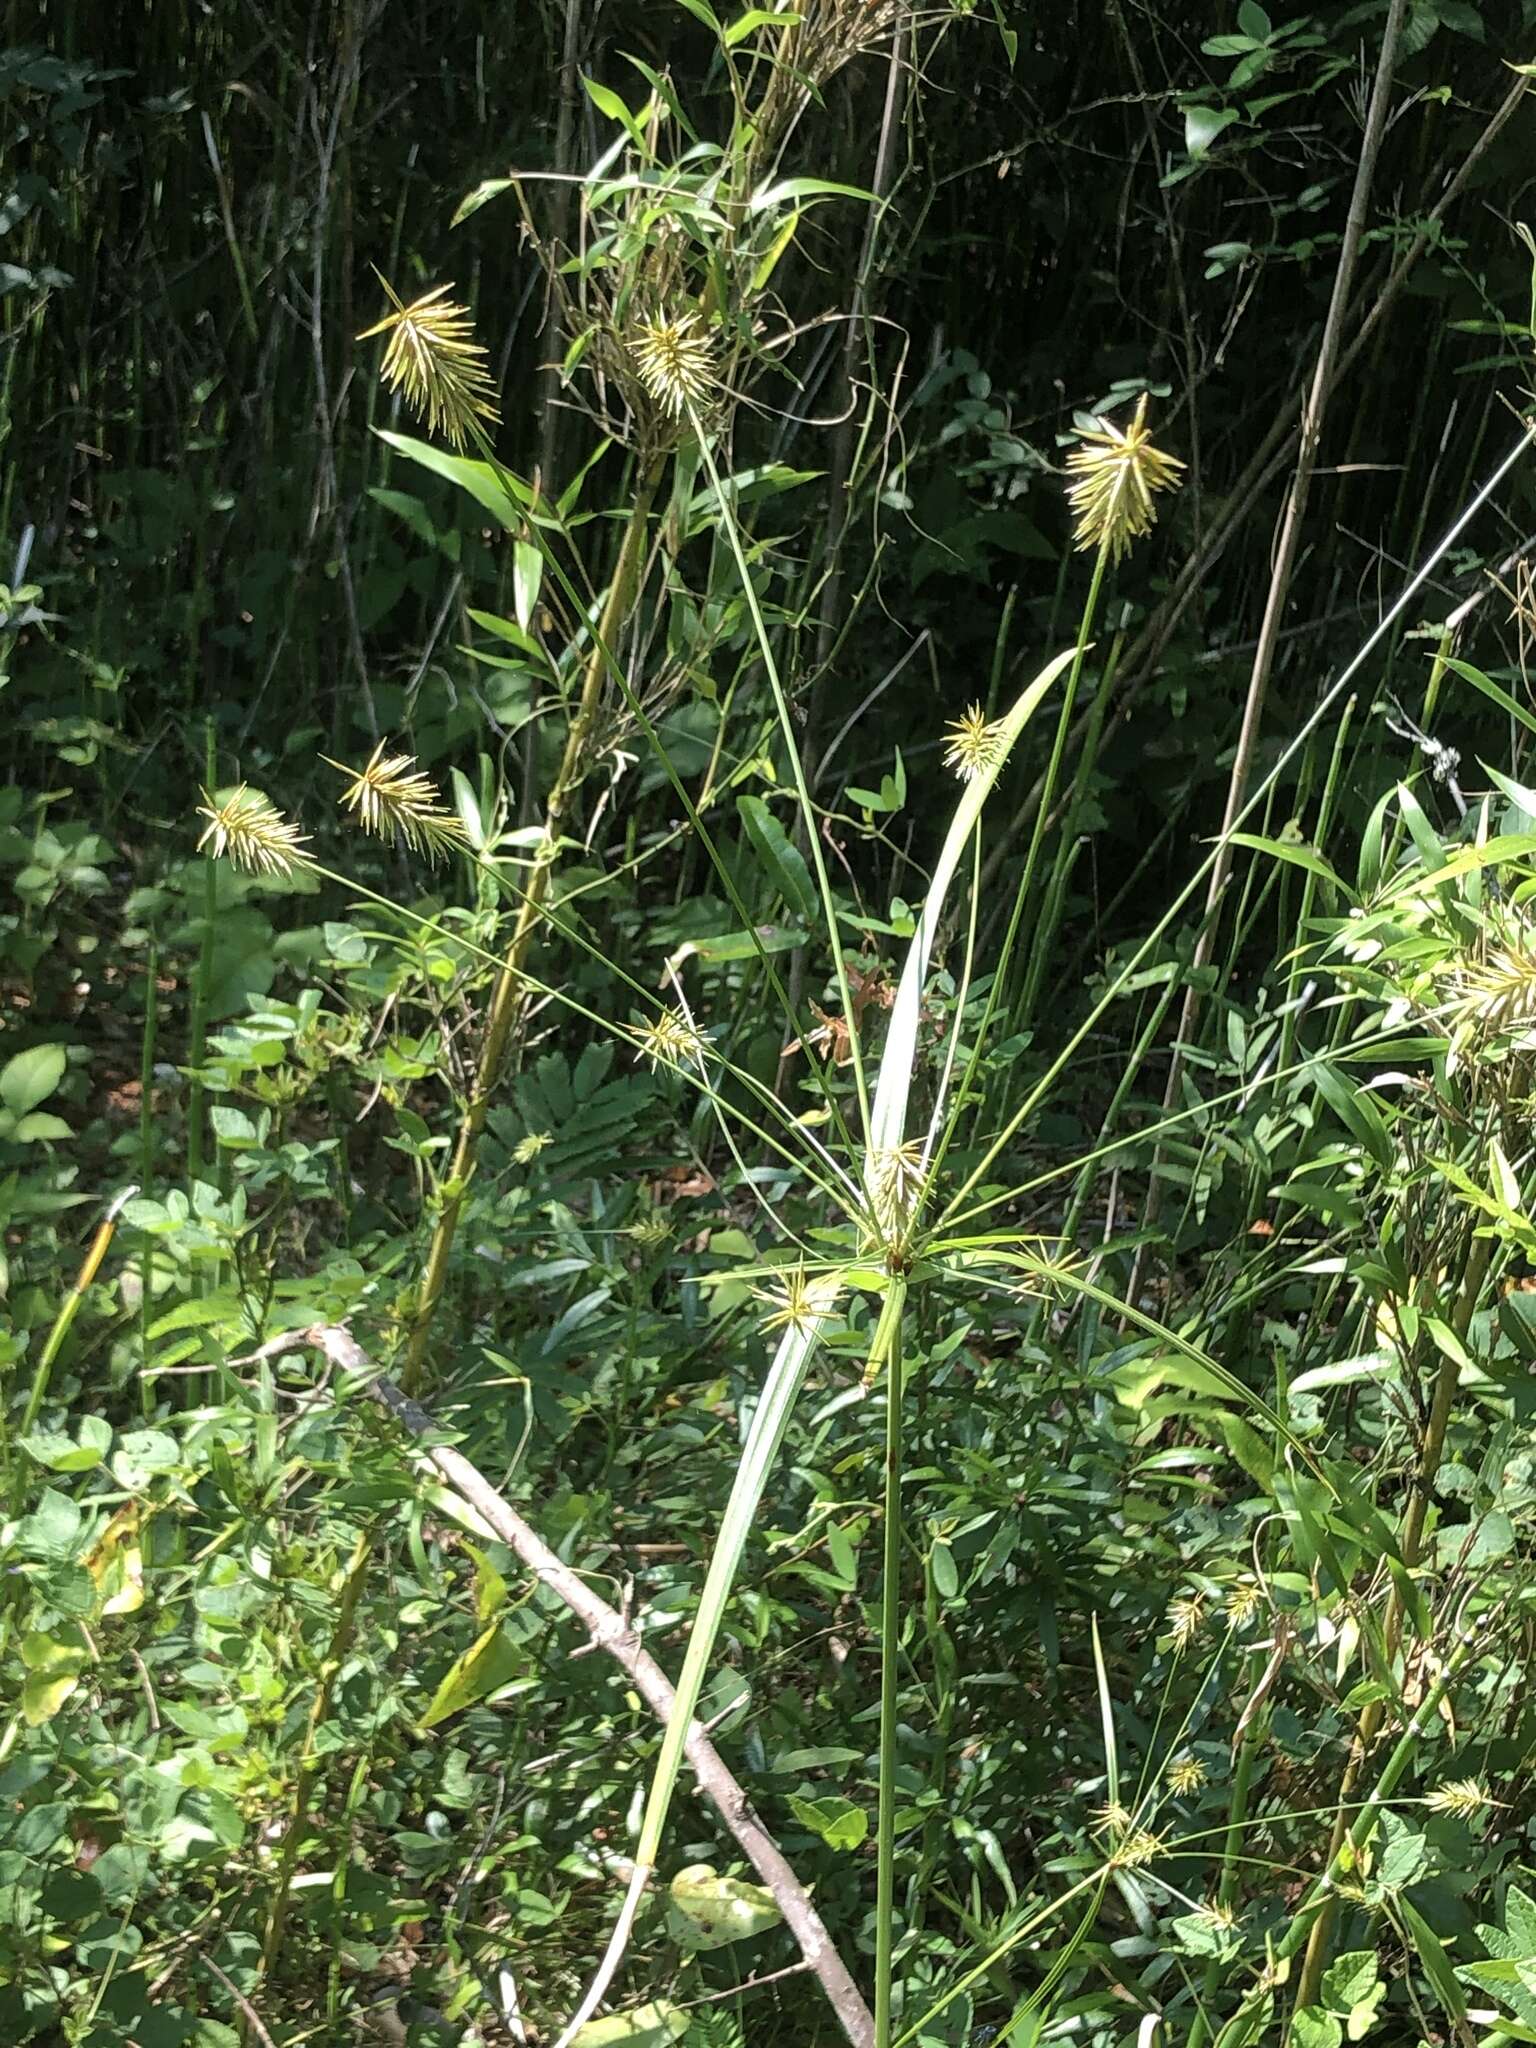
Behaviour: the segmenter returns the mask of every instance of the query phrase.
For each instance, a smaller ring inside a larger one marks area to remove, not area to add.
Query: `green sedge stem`
[[[204,1171],[204,1084],[201,1073],[206,1047],[206,1036],[216,928],[218,876],[216,859],[210,854],[204,861],[203,917],[198,965],[192,993],[188,1040],[189,1086],[187,1116],[186,1151],[189,1194],[193,1192]],[[212,719],[205,722],[205,785],[212,801],[217,782],[217,745]]]
[[[1050,810],[1063,759],[1093,621],[1096,614],[1108,561],[1108,544],[1101,544],[1096,553],[1090,586],[1079,623],[1072,664],[1069,671],[1016,901],[1028,903],[1035,870],[1050,821]],[[1048,902],[1035,918],[1020,1023],[1027,1029],[1041,974],[1041,950],[1051,942]],[[1071,827],[1076,807],[1071,805],[1064,825]]]
[[[604,635],[600,619],[594,613],[590,628],[595,650],[662,769],[742,926],[750,937],[793,1034],[804,1039],[809,1027],[799,1017],[771,955],[761,943],[756,921],[743,900],[730,866],[723,860],[693,798]],[[546,521],[532,515],[527,529],[545,564],[578,616],[584,616],[589,608],[544,532],[547,523],[569,543],[569,535],[557,516]],[[470,423],[477,447],[512,505],[531,498],[499,461],[487,436],[475,421]],[[852,1152],[854,1143],[845,1121],[842,1102],[829,1086],[823,1085],[823,1097],[842,1137]]]
[[[138,1191],[135,1185],[120,1192],[113,1201],[92,1239],[70,1290],[59,1308],[36,1366],[19,1432],[23,1437],[32,1429],[45,1399],[53,1368],[69,1330],[90,1287],[95,1279],[112,1239],[121,1210]]]
[[[848,1029],[851,1058],[865,1144],[869,1144],[871,1124],[868,1093],[859,1034],[841,941],[840,928],[797,738],[737,524],[702,426],[690,404],[689,415],[720,512],[722,522],[735,563],[774,701],[805,825],[828,934],[843,1013]]]
[[[891,2048],[895,1932],[895,1832],[899,1695],[901,1516],[900,1480],[901,1474],[903,1382],[902,1325],[906,1282],[893,1278],[884,1302],[876,1334],[872,1366],[883,1357],[886,1370],[886,1423],[884,1465],[884,1510],[880,1641],[881,1661],[877,1852],[875,2048]]]

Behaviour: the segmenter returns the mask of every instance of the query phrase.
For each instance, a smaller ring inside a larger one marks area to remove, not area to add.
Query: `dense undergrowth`
[[[548,9],[511,28],[487,9],[147,9],[109,43],[89,9],[7,18],[0,382],[0,690],[8,726],[0,920],[0,2041],[140,2048],[346,2042],[819,2043],[1439,2043],[1536,2039],[1536,1854],[1528,1684],[1536,1586],[1535,779],[1530,773],[1532,260],[1522,9],[1395,0],[1274,19],[1258,6],[910,9],[894,0]],[[710,1731],[726,1790],[684,1743],[691,1709]]]

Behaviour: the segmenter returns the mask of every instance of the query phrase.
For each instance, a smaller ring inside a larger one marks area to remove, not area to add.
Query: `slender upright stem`
[[[1018,904],[1027,906],[1043,839],[1050,822],[1050,811],[1071,726],[1076,696],[1108,561],[1108,546],[1101,544],[1096,554],[1088,595],[1080,619],[1073,661],[1070,668],[1017,897]],[[1034,918],[1019,1024],[1027,1028],[1041,982],[1044,955],[1052,939],[1052,890]],[[1063,853],[1075,819],[1076,803],[1070,803],[1063,824]]]
[[[1297,560],[1327,409],[1343,347],[1350,300],[1388,108],[1407,0],[1392,0],[1382,39],[1359,159],[1320,346],[1301,418],[1297,459],[1284,510],[1229,783],[1222,826],[1208,880],[1204,911],[1165,1088],[1164,1108],[1171,1111],[1179,1100],[1183,1066],[1181,1048],[1192,1036],[1200,1005],[1200,975],[1214,955],[1221,905],[1233,859],[1231,835],[1243,811],[1268,688]],[[1155,1170],[1150,1179],[1145,1224],[1155,1221],[1161,1184]]]
[[[188,1063],[190,1075],[187,1103],[186,1168],[190,1194],[204,1171],[204,1085],[200,1073],[206,1049],[208,1011],[217,920],[218,863],[210,853],[204,861],[202,930],[198,963],[192,991],[188,1031]],[[212,719],[205,722],[205,786],[212,796],[217,784],[217,744]]]
[[[890,2048],[892,2033],[893,1965],[895,1942],[895,1823],[897,1788],[899,1684],[898,1675],[901,1622],[901,1498],[903,1375],[901,1308],[899,1302],[886,1335],[886,1415],[880,1644],[881,1666],[877,1852],[875,2048]]]
[[[961,1085],[952,1096],[953,1109],[940,1136],[930,1178],[936,1182],[958,1124],[960,1107],[972,1099],[972,1091],[1004,985],[1027,905],[1030,886],[1069,729],[1072,705],[1088,647],[1106,565],[1105,549],[1100,548],[1080,621],[1060,714],[1022,878],[1013,899],[1009,921]],[[979,899],[986,884],[984,869],[974,892]]]
[[[739,533],[709,442],[699,419],[690,406],[690,418],[721,515],[721,519],[736,567],[775,705],[801,811],[804,818],[844,1016],[848,1026],[851,1058],[865,1144],[869,1142],[870,1123],[869,1102],[859,1030],[854,1010],[837,915],[795,728]]]
[[[155,1133],[153,1111],[153,1089],[158,1021],[158,949],[152,940],[146,954],[144,1013],[141,1040],[140,1097],[138,1142],[140,1185],[148,1190],[153,1183],[155,1160]],[[154,1259],[154,1237],[145,1232],[140,1257],[140,1301],[139,1318],[140,1340],[144,1355],[148,1356],[148,1330],[152,1314]],[[143,1373],[139,1374],[141,1409],[147,1418],[153,1407],[153,1382]]]
[[[1447,1354],[1441,1354],[1413,1484],[1399,1534],[1399,1546],[1405,1568],[1411,1575],[1421,1560],[1427,1513],[1460,1378],[1459,1364]],[[1362,1709],[1339,1790],[1337,1810],[1327,1850],[1327,1867],[1331,1870],[1345,1843],[1349,1808],[1366,1759],[1380,1732],[1385,1710],[1383,1701],[1373,1699]],[[1337,1900],[1330,1894],[1310,1927],[1296,1998],[1297,2008],[1316,2002],[1330,1951],[1337,1914]],[[1461,1287],[1449,1320],[1457,1338],[1465,1337],[1478,1306],[1494,1252],[1492,1239],[1475,1239],[1467,1255]],[[1388,1656],[1395,1654],[1404,1614],[1395,1583],[1386,1607],[1383,1635]]]
[[[1222,1909],[1235,1908],[1243,1832],[1247,1817],[1254,1770],[1263,1736],[1268,1728],[1268,1710],[1262,1710],[1251,1719],[1238,1745],[1228,1806],[1228,1818],[1215,1903]],[[1203,1993],[1206,2004],[1196,2011],[1187,2040],[1187,2048],[1200,2048],[1211,2033],[1206,2009],[1219,1995],[1225,1969],[1220,1957],[1212,1957],[1204,1972]]]
[[[329,1715],[335,1687],[352,1640],[358,1604],[365,1583],[372,1550],[373,1532],[370,1527],[358,1533],[339,1592],[337,1613],[309,1712],[292,1810],[277,1859],[259,1963],[259,1975],[263,1981],[272,1977],[281,1956],[292,1893],[292,1882],[309,1818],[310,1807],[321,1766],[315,1747],[318,1734]]]

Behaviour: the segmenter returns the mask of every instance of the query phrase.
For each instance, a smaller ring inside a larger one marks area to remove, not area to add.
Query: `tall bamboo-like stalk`
[[[547,899],[551,874],[564,821],[586,770],[589,746],[602,698],[608,660],[639,596],[647,547],[649,518],[661,478],[663,463],[654,459],[637,480],[609,590],[594,632],[593,643],[559,765],[545,802],[541,845],[489,1003],[472,1090],[462,1115],[429,1244],[407,1343],[402,1379],[408,1390],[420,1384],[433,1322],[446,1283],[453,1245],[487,1114],[506,1061],[524,991],[523,972]]]
[[[1363,240],[1406,10],[1406,0],[1392,0],[1383,33],[1351,199],[1317,358],[1301,416],[1297,459],[1284,510],[1227,793],[1221,832],[1208,879],[1202,919],[1169,1067],[1163,1102],[1165,1114],[1177,1107],[1183,1076],[1182,1048],[1194,1032],[1200,1006],[1199,977],[1214,955],[1220,911],[1233,859],[1231,835],[1245,809],[1252,764],[1296,563],[1329,401],[1337,377],[1355,274]],[[1157,1218],[1161,1185],[1154,1160],[1142,1227],[1149,1229]],[[1134,1300],[1140,1269],[1140,1254],[1129,1291]]]
[[[218,862],[210,856],[204,862],[202,918],[198,961],[191,990],[187,1053],[189,1072],[186,1121],[186,1172],[190,1192],[201,1178],[204,1168],[205,1116],[205,1090],[201,1072],[205,1051],[217,916]],[[204,786],[212,793],[217,782],[217,746],[212,720],[205,723],[204,748]]]
[[[1445,1438],[1460,1377],[1459,1364],[1447,1351],[1440,1357],[1414,1477],[1398,1538],[1405,1572],[1412,1574],[1421,1562],[1426,1520],[1434,1484],[1444,1454]],[[1381,1700],[1370,1700],[1361,1711],[1337,1797],[1337,1808],[1326,1855],[1325,1870],[1332,1871],[1349,1836],[1356,1790],[1369,1755],[1381,1731],[1386,1707]],[[1330,1892],[1323,1900],[1309,1931],[1296,1995],[1297,2008],[1317,2002],[1332,1943],[1338,1908],[1337,1896]],[[1449,1321],[1458,1340],[1465,1337],[1479,1304],[1496,1246],[1490,1238],[1474,1238],[1466,1258],[1462,1281]],[[1395,1582],[1387,1604],[1383,1633],[1389,1655],[1395,1652],[1401,1637],[1404,1607]]]
[[[288,1923],[293,1880],[321,1767],[315,1742],[330,1713],[332,1697],[356,1628],[357,1608],[367,1576],[374,1532],[371,1526],[358,1533],[339,1589],[336,1619],[320,1670],[306,1725],[304,1743],[291,1810],[274,1871],[258,1969],[261,1980],[271,1979],[281,1958]],[[254,2037],[246,2030],[242,2036],[247,2042]]]
[[[158,948],[152,939],[146,951],[144,978],[145,993],[141,1040],[139,1123],[138,1134],[140,1186],[148,1188],[153,1185],[156,1153],[153,1107],[153,1092],[158,1020]],[[154,1274],[154,1237],[145,1232],[139,1264],[139,1337],[148,1357],[148,1331],[152,1317]],[[141,1409],[147,1419],[153,1408],[153,1386],[148,1376],[139,1375]]]

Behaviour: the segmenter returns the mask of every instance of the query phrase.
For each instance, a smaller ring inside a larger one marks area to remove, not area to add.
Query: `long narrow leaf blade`
[[[1055,681],[1072,660],[1074,650],[1068,649],[1052,660],[1024,690],[1000,722],[992,762],[964,787],[933,873],[932,882],[907,955],[890,1018],[871,1115],[871,1155],[866,1178],[873,1181],[878,1155],[893,1151],[902,1143],[916,1064],[922,997],[934,941],[948,891],[968,842],[1015,741]]]

